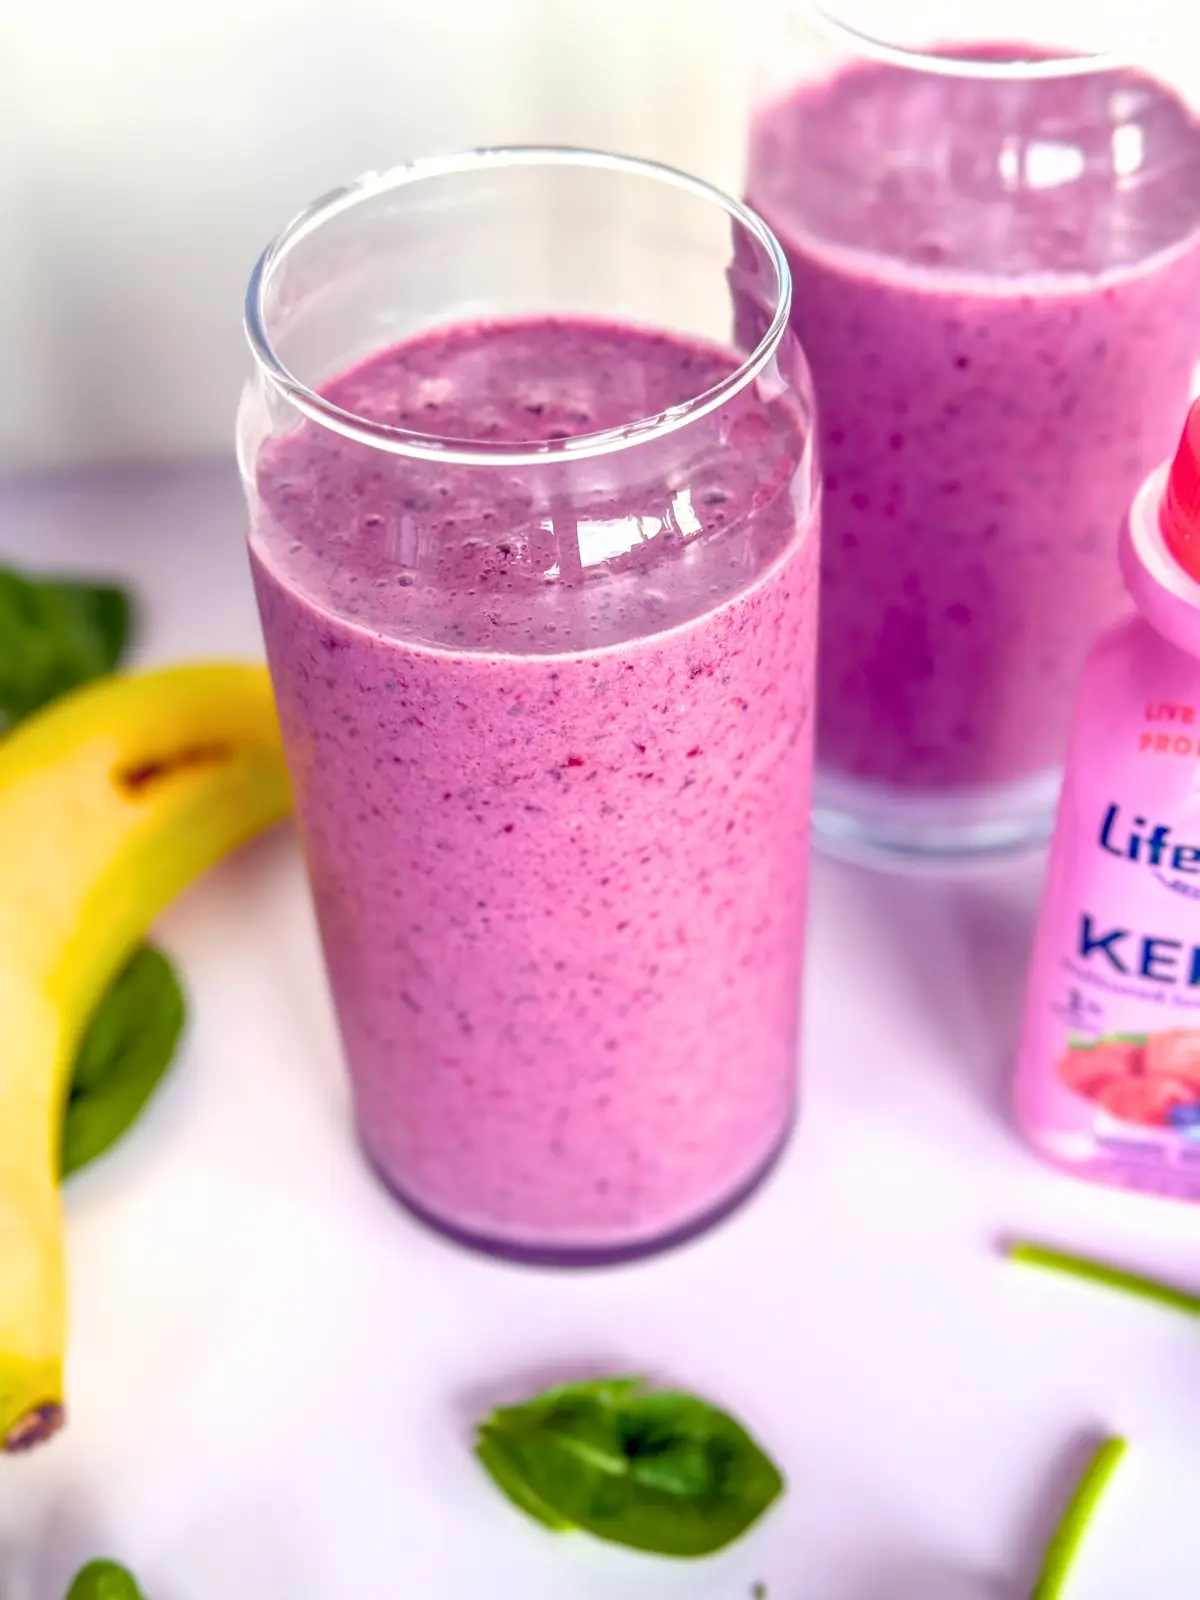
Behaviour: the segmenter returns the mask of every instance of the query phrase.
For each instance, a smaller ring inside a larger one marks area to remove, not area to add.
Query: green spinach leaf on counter
[[[63,1124],[61,1171],[65,1178],[108,1150],[137,1119],[171,1063],[185,1020],[185,999],[171,962],[157,949],[145,945],[137,950],[98,1005],[76,1057]]]
[[[132,601],[121,588],[39,577],[34,579],[0,566],[0,737],[37,709],[66,692],[115,669],[125,651],[132,625]]]
[[[772,1505],[784,1490],[782,1474],[738,1421],[703,1400],[682,1392],[648,1390],[640,1377],[618,1377],[553,1389],[520,1406],[496,1410],[478,1426],[475,1452],[500,1489],[522,1510],[554,1531],[576,1529],[641,1551],[682,1558],[706,1557],[737,1540]]]
[[[143,1593],[127,1569],[110,1560],[95,1560],[87,1564],[76,1576],[64,1600],[145,1600]]]

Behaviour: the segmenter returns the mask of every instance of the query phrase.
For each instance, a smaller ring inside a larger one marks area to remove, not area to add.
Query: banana
[[[233,848],[287,813],[291,799],[266,669],[245,663],[182,666],[101,680],[53,703],[0,743],[0,1444],[9,1452],[27,1448],[54,1434],[64,1419],[62,1374],[66,1308],[58,1162],[62,1109],[75,1050],[96,1003],[157,915],[181,889]]]

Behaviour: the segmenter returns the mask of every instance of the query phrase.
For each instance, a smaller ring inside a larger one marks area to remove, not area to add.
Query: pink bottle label
[[[1032,1141],[1055,1160],[1103,1179],[1200,1199],[1200,662],[1136,618],[1114,630],[1096,648],[1085,672],[1030,981],[1018,1077],[1018,1107]]]
[[[1200,400],[1190,411],[1176,459],[1151,476],[1137,495],[1120,542],[1125,579],[1141,614],[1100,639],[1084,671],[1034,956],[1017,1078],[1017,1109],[1030,1140],[1051,1158],[1085,1176],[1200,1200]]]

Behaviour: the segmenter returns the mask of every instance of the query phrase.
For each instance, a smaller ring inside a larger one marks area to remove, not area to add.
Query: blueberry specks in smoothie
[[[818,752],[824,770],[892,788],[926,792],[1017,783],[1049,772],[1061,762],[1078,674],[1091,639],[1125,606],[1114,552],[1119,521],[1141,478],[1173,446],[1200,345],[1200,126],[1183,102],[1159,84],[1128,70],[1023,80],[925,72],[870,61],[765,108],[752,134],[749,195],[780,235],[794,272],[793,321],[814,372],[826,475]],[[1135,125],[1143,157],[1135,183],[1116,169],[1114,129]],[[1066,149],[1074,164],[1061,182],[1038,186],[1034,165],[1051,145]]]

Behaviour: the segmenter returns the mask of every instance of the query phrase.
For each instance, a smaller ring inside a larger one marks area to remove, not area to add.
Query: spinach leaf
[[[41,706],[69,690],[113,670],[121,658],[131,631],[132,605],[129,596],[119,588],[48,579],[33,579],[0,567],[0,736]]]
[[[541,1499],[526,1478],[526,1469],[518,1446],[501,1432],[482,1424],[479,1430],[476,1445],[476,1455],[501,1490],[519,1509],[554,1532],[571,1531],[574,1525],[561,1517]]]
[[[603,1539],[652,1553],[685,1558],[707,1556],[737,1540],[783,1492],[784,1480],[776,1467],[736,1419],[693,1396],[675,1391],[648,1391],[640,1378],[622,1377],[553,1389],[518,1407],[497,1409],[477,1427],[476,1454],[499,1488],[521,1509],[554,1530],[581,1529]]]
[[[110,1560],[96,1560],[87,1564],[76,1576],[64,1600],[145,1600],[144,1595],[127,1569]]]
[[[61,1170],[64,1178],[102,1154],[123,1135],[140,1114],[170,1064],[185,1021],[185,1004],[178,978],[166,956],[151,946],[139,948],[98,1005],[77,1055],[63,1123]]]

